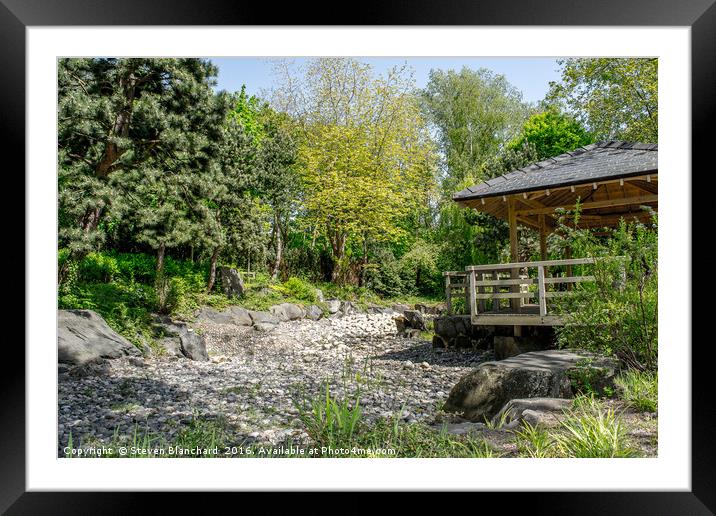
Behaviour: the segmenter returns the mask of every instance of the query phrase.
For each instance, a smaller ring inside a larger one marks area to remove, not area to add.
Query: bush
[[[317,295],[316,288],[310,283],[296,277],[290,277],[282,286],[283,292],[289,296],[298,300],[310,303],[315,303],[317,299]]]
[[[113,256],[101,253],[90,253],[79,263],[79,280],[90,283],[109,283],[118,275],[119,269],[117,261]]]
[[[572,246],[576,256],[599,257],[593,273],[596,279],[594,284],[580,284],[574,297],[565,299],[560,306],[567,314],[566,324],[557,330],[559,344],[564,347],[586,348],[598,352],[615,355],[630,367],[639,370],[655,370],[657,366],[658,292],[657,222],[655,217],[651,225],[622,223],[619,227],[611,231],[606,239],[598,237],[591,231],[565,228],[566,236],[562,244]],[[608,260],[606,256],[624,256],[625,260]]]
[[[187,281],[182,278],[161,276],[157,280],[155,284],[155,306],[157,311],[162,314],[170,314],[179,308],[189,290]]]

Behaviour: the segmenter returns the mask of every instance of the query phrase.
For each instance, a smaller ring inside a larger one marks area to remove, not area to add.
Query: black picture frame
[[[692,168],[706,174],[712,145],[710,129],[716,110],[716,6],[713,0],[604,0],[597,2],[575,2],[568,0],[466,0],[446,2],[414,0],[410,2],[369,0],[361,2],[349,14],[339,15],[338,4],[308,6],[303,2],[287,3],[238,3],[216,0],[156,0],[152,1],[130,0],[0,0],[0,119],[2,156],[18,158],[14,170],[24,170],[25,128],[25,31],[28,26],[157,25],[421,25],[683,26],[691,27],[692,121]],[[710,340],[695,341],[692,353],[692,490],[688,492],[531,493],[483,494],[496,500],[480,499],[481,507],[493,500],[502,505],[508,495],[510,510],[523,506],[530,511],[577,514],[712,514],[716,511],[715,448],[713,440],[715,387],[711,379]],[[148,494],[112,493],[25,492],[25,353],[21,347],[6,341],[4,362],[12,361],[13,367],[5,367],[0,377],[2,388],[0,456],[0,509],[8,514],[109,514],[132,513],[145,504]],[[708,306],[693,299],[692,322],[704,320]],[[692,210],[693,236],[702,220]],[[16,192],[25,191],[21,174],[16,174]],[[691,346],[691,335],[684,334],[684,341],[672,345]],[[692,207],[709,205],[693,197]],[[186,499],[174,495],[170,499],[185,505]],[[24,254],[12,263],[18,271]],[[25,291],[18,283],[14,285],[16,293]],[[692,188],[692,195],[708,195]],[[693,271],[699,265],[693,258]]]

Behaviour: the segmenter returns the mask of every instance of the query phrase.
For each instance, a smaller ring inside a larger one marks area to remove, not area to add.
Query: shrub
[[[176,277],[169,278],[165,276],[160,276],[155,283],[155,292],[156,298],[155,305],[158,312],[164,314],[170,314],[178,308],[184,299],[189,289],[185,279]]]
[[[656,373],[648,372],[641,372],[633,370],[628,370],[617,378],[615,383],[619,391],[620,397],[630,406],[640,411],[649,412],[656,412],[658,405],[658,377]]]
[[[102,282],[107,283],[112,281],[119,272],[118,264],[115,258],[111,255],[100,253],[90,253],[79,263],[79,280],[90,283],[97,283]]]
[[[312,284],[297,277],[290,277],[282,286],[283,292],[289,296],[301,301],[312,303],[316,302],[317,298],[316,288]]]
[[[598,257],[593,273],[596,279],[595,284],[580,284],[575,296],[565,299],[560,306],[567,313],[566,324],[557,330],[559,344],[564,347],[586,348],[598,352],[615,355],[632,368],[640,370],[655,370],[657,365],[658,291],[657,223],[655,216],[652,224],[648,225],[622,222],[619,227],[609,232],[608,237],[603,238],[588,230],[563,228],[565,234],[563,245],[571,245],[577,256]],[[609,260],[606,256],[623,256],[626,260]]]

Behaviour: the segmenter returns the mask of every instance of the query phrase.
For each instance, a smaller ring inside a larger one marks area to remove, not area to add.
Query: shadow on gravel
[[[475,367],[481,363],[492,360],[493,356],[492,351],[480,350],[435,350],[430,342],[426,342],[421,344],[417,344],[411,347],[397,351],[392,351],[373,356],[374,359],[385,360],[391,360],[418,363],[425,362],[431,365],[450,367]]]
[[[171,444],[182,428],[189,428],[194,418],[207,422],[221,422],[230,445],[238,445],[254,441],[251,437],[226,421],[225,415],[218,411],[208,410],[206,406],[192,406],[192,413],[182,408],[178,414],[173,413],[174,405],[191,399],[191,385],[181,387],[164,382],[160,379],[131,375],[122,375],[116,370],[109,374],[108,365],[99,363],[60,375],[58,408],[65,423],[80,420],[88,422],[72,427],[65,426],[64,432],[58,432],[58,457],[65,457],[63,449],[67,444],[68,431],[72,431],[73,447],[97,439],[105,443],[111,441],[115,430],[120,438],[132,441],[136,430],[140,441],[147,432]],[[61,410],[69,404],[73,410],[68,412]],[[75,399],[69,401],[70,396]]]

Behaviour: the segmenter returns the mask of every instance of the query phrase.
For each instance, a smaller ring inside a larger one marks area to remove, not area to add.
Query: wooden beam
[[[604,208],[620,206],[644,204],[658,202],[658,195],[647,195],[645,196],[633,197],[621,199],[612,199],[608,200],[587,202],[580,205],[583,210]],[[577,206],[573,204],[534,209],[524,210],[518,210],[514,215],[533,215],[553,213],[557,208],[569,209],[573,209]]]
[[[540,248],[540,259],[543,261],[547,259],[547,244],[546,240],[547,236],[547,230],[545,222],[545,215],[543,214],[538,215],[539,226]]]
[[[508,217],[509,227],[510,249],[510,253],[512,262],[519,262],[518,246],[517,219],[515,204],[515,200],[512,196],[508,201]],[[519,299],[511,299],[511,306],[514,312],[519,312]],[[518,268],[515,268],[510,271],[512,279],[517,279],[519,274]],[[518,287],[514,286],[510,290],[514,293],[519,291]]]

